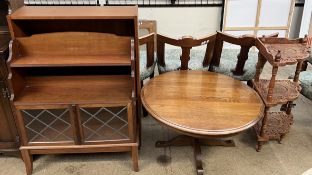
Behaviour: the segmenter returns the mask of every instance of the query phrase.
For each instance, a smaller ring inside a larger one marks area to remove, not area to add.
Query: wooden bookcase
[[[20,148],[26,168],[27,174],[32,174],[32,154],[39,154],[110,152],[122,152],[127,151],[132,152],[133,169],[138,172],[138,156],[137,101],[140,89],[139,80],[138,48],[137,7],[22,7],[8,17],[9,26],[13,40],[11,44],[11,56],[8,61],[10,75],[8,81],[10,90],[12,95],[11,104],[14,109],[22,146]]]

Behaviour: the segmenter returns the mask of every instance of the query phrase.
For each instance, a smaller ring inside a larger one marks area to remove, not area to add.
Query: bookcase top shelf
[[[17,53],[10,61],[10,67],[53,67],[76,66],[131,66],[131,52],[133,52],[131,45],[131,37],[114,35],[113,34],[90,32],[55,32],[53,33],[37,34],[27,37],[19,37],[15,39],[17,41],[15,49]]]
[[[54,105],[61,104],[67,105],[74,104],[121,104],[126,104],[130,102],[132,93],[133,81],[130,75],[95,75],[89,76],[34,76],[25,78],[25,86],[23,90],[15,97],[14,102],[15,106],[39,105],[48,104]]]
[[[44,19],[72,19],[76,20],[83,19],[133,19],[137,17],[137,6],[123,7],[108,7],[86,6],[73,7],[71,6],[24,6],[16,11],[10,16],[12,20],[34,20],[39,19],[37,20]]]

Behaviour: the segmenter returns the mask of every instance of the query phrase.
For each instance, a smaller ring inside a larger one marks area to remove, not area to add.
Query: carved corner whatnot
[[[283,137],[289,132],[291,124],[293,123],[293,116],[291,112],[292,107],[294,106],[293,101],[299,97],[300,88],[298,80],[303,61],[309,57],[309,46],[306,45],[305,39],[289,40],[285,38],[275,38],[271,37],[267,38],[263,37],[261,38],[257,38],[255,44],[259,51],[255,78],[253,81],[253,86],[263,100],[266,107],[262,121],[257,124],[254,128],[256,131],[258,138],[257,152],[261,150],[263,143],[264,143],[270,140],[276,140],[280,143]],[[292,65],[297,63],[294,80],[276,80],[278,68],[282,66]],[[266,80],[260,79],[260,75],[266,62],[269,62],[272,66],[272,75],[270,80]],[[282,110],[278,112],[274,112],[270,111],[270,108],[279,104],[283,105]]]

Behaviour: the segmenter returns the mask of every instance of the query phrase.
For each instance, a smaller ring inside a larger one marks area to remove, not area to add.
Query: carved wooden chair
[[[163,73],[176,70],[208,70],[210,61],[212,57],[215,39],[216,35],[212,35],[204,37],[199,39],[195,39],[190,36],[185,36],[180,39],[175,39],[158,34],[157,35],[157,56],[158,70],[160,74]],[[182,48],[180,49],[166,49],[165,44]],[[206,50],[194,49],[191,48],[201,46],[203,45],[207,45]]]
[[[256,70],[256,65],[258,58],[257,51],[251,49],[251,47],[255,45],[255,36],[251,35],[245,35],[238,37],[223,33],[217,31],[217,36],[216,38],[213,57],[210,66],[209,70],[215,72],[216,72],[230,76],[241,81],[247,81],[248,85],[251,85],[251,80],[254,78]],[[223,49],[224,42],[226,42],[235,45],[240,46],[240,49]],[[264,37],[277,37],[279,33],[274,33],[274,34],[266,36]]]
[[[144,29],[145,30],[149,33],[148,34],[140,37],[139,39],[140,51],[140,76],[141,84],[143,87],[143,80],[154,77],[154,71],[156,63],[155,52],[155,45],[156,39],[155,41],[156,27],[156,21],[148,20],[141,20],[140,19],[139,24],[140,33],[144,33]],[[146,48],[147,49],[142,48],[145,44]]]

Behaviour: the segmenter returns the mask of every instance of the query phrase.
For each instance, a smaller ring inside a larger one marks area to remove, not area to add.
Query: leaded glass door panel
[[[69,144],[74,144],[75,138],[74,140],[73,127],[73,119],[74,115],[72,110],[70,107],[64,106],[60,108],[54,108],[50,106],[43,106],[38,107],[32,106],[28,108],[19,109],[17,117],[19,117],[19,119],[23,124],[23,129],[25,132],[28,144],[54,144],[58,145],[60,144],[64,145]]]
[[[81,123],[82,133],[82,139],[83,143],[105,142],[120,142],[120,141],[124,142],[128,140],[130,141],[133,137],[128,133],[132,133],[133,127],[130,121],[132,121],[132,105],[130,104],[123,106],[113,106],[109,107],[103,106],[94,107],[82,106],[78,106],[78,116]]]

